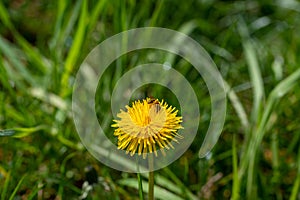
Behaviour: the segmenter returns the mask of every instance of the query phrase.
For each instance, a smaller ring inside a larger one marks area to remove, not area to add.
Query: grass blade
[[[253,160],[254,161],[256,157],[256,153],[259,146],[265,134],[268,123],[271,115],[276,109],[275,109],[278,102],[284,95],[291,91],[291,90],[296,84],[299,81],[300,77],[300,68],[289,76],[280,82],[271,92],[267,100],[264,111],[262,116],[254,135],[257,137],[253,137],[247,149],[246,155],[244,157],[240,172],[240,178],[241,178],[246,168],[248,167],[249,173],[248,172],[249,181],[253,182],[252,181],[254,170],[253,172],[254,164]],[[251,185],[248,181],[248,188],[249,192],[248,195],[252,194],[254,194],[250,192],[252,189],[252,182]]]
[[[232,158],[233,174],[233,178],[232,195],[232,200],[236,200],[239,199],[239,188],[240,183],[238,175],[238,160],[237,155],[236,140],[236,136],[234,133],[233,137],[232,148]]]
[[[14,190],[9,199],[9,200],[13,200],[16,194],[20,187],[26,176],[25,174],[20,180]]]
[[[244,129],[244,130],[248,130],[249,126],[249,123],[247,115],[245,110],[241,102],[233,89],[231,89],[227,82],[224,79],[224,83],[226,90],[227,95],[228,93],[228,97],[239,118]]]
[[[248,31],[245,24],[241,21],[240,20],[239,26],[238,26],[240,34],[242,37],[242,42],[243,48],[248,66],[249,73],[250,75],[251,83],[253,87],[253,94],[254,98],[252,114],[252,119],[255,125],[259,117],[261,113],[260,110],[262,105],[262,101],[264,97],[264,87],[261,73],[260,68],[255,50],[253,45],[253,41],[249,38]]]
[[[95,26],[99,17],[101,13],[104,9],[106,5],[106,3],[109,1],[105,0],[100,0],[102,1],[98,1],[96,5],[91,14],[89,22],[88,32],[91,32]]]
[[[262,120],[261,120],[259,128],[260,132],[264,130],[267,125],[268,122],[271,114],[275,109],[274,108],[276,104],[284,95],[291,91],[292,88],[299,82],[300,76],[300,69],[298,69],[298,70],[294,72],[289,76],[280,82],[271,92],[267,100],[266,105],[265,112],[263,113]],[[259,137],[260,142],[263,136],[263,134],[260,134]]]
[[[156,185],[154,185],[154,195],[155,199],[162,199],[162,200],[166,199],[179,200],[183,200],[183,198],[161,187]],[[126,179],[122,179],[117,182],[121,185],[122,185],[133,188],[138,190],[138,185],[136,179],[132,178],[128,178]],[[142,181],[143,189],[144,192],[147,193],[148,193],[148,184],[146,181]]]
[[[84,40],[87,23],[88,16],[88,12],[87,1],[83,1],[82,4],[81,14],[79,19],[79,23],[74,37],[74,40],[69,53],[66,60],[65,65],[65,70],[62,77],[61,84],[61,88],[62,88],[61,92],[61,96],[65,96],[68,92],[67,92],[69,89],[68,85],[69,77],[75,66],[78,59],[78,55],[80,55],[81,48],[83,44]]]
[[[31,134],[32,133],[39,131],[46,128],[46,126],[40,125],[40,126],[28,128],[17,128],[2,130],[0,132],[0,137],[3,136],[1,137],[9,136],[17,138],[25,137]]]
[[[297,195],[299,199],[299,195],[300,195],[298,191],[299,191],[300,187],[300,149],[299,147],[298,154],[298,171],[296,179],[293,186],[292,192],[290,196],[289,200],[295,200],[297,199]]]
[[[50,48],[57,47],[57,45],[59,38],[60,34],[62,33],[61,28],[61,27],[63,23],[63,19],[65,11],[67,7],[67,1],[58,1],[57,4],[57,15],[55,25],[54,31],[54,35],[52,39],[50,44]]]
[[[142,183],[142,179],[140,173],[137,173],[138,184],[138,188],[139,196],[140,200],[144,200],[143,189]]]
[[[156,1],[156,6],[153,12],[150,24],[151,27],[156,26],[157,26],[158,16],[159,18],[164,2],[165,1]]]
[[[158,176],[157,183],[158,184],[162,184],[164,180],[164,182],[169,181],[169,189],[174,192],[178,191],[180,189],[181,193],[183,191],[188,198],[194,200],[198,198],[184,185],[184,183],[167,167],[163,169],[164,172],[168,174],[168,175],[174,183],[176,183],[177,188],[171,186],[175,186],[172,182],[167,179],[165,179],[165,181],[163,177]],[[175,189],[172,189],[173,188]]]
[[[68,9],[63,7],[68,6],[66,5],[59,3],[58,8],[59,12],[57,15],[57,20],[61,19],[58,18],[63,17],[61,20],[66,20],[66,22],[62,21],[60,22],[56,22],[56,26],[54,31],[54,35],[51,40],[50,47],[51,50],[56,57],[59,58],[59,61],[63,61],[62,55],[63,49],[71,33],[71,32],[74,28],[76,21],[80,14],[82,1],[77,1],[74,6],[72,12],[70,13],[70,17],[66,17]]]
[[[6,8],[4,6],[1,0],[0,2],[0,19],[3,23],[4,25],[10,29],[12,29],[13,25],[10,20],[9,18],[10,18]]]
[[[18,58],[21,56],[16,52],[15,52],[12,45],[10,45],[8,41],[0,36],[0,49],[1,51],[10,62],[18,73],[15,73],[18,74],[22,74],[22,78],[24,78],[29,84],[33,85],[37,85],[37,84],[31,73],[27,70],[24,64]],[[20,82],[18,78],[18,76],[16,76],[13,70],[12,71],[11,67],[4,64],[4,68],[5,67],[8,74],[11,79],[16,81],[16,83],[19,83]]]
[[[38,183],[34,188],[30,194],[29,194],[27,198],[29,199],[27,200],[38,199],[36,198],[35,198],[37,194],[41,189],[43,185],[42,185]]]
[[[10,19],[10,17],[2,3],[1,1],[0,3],[0,19],[7,28],[9,29],[19,45],[22,47],[25,53],[32,62],[36,68],[37,67],[41,72],[45,73],[47,69],[45,63],[43,62],[42,55],[35,51],[31,44],[29,43],[17,32]]]
[[[48,103],[54,107],[55,107],[61,110],[65,111],[69,111],[70,109],[70,105],[64,100],[60,97],[52,93],[50,93],[41,88],[30,88],[29,91],[30,94],[34,97],[44,102]]]
[[[6,195],[8,188],[11,176],[10,173],[11,175],[10,171],[9,173],[7,173],[3,188],[1,192],[1,200],[5,200],[6,199]]]
[[[264,97],[264,89],[262,77],[256,53],[246,25],[242,19],[241,19],[238,25],[238,29],[242,39],[243,50],[244,50],[246,61],[248,65],[248,69],[250,76],[251,82],[253,89],[253,97],[254,99],[251,116],[253,134],[249,135],[246,140],[250,139],[250,143],[257,138],[257,134],[262,134],[256,131],[262,112],[261,114],[262,105],[263,107],[262,101]],[[247,165],[242,167],[242,170],[246,170],[243,167],[248,167],[247,181],[246,192],[248,197],[256,198],[256,188],[254,172],[255,164],[255,155],[256,149],[251,148],[251,146],[247,146],[247,150],[246,154],[249,152],[250,154],[249,157],[244,157],[244,161],[247,162]],[[247,142],[244,144],[248,144]],[[251,151],[255,153],[251,153]]]
[[[264,89],[261,72],[260,73],[260,68],[258,63],[256,54],[253,46],[250,41],[245,41],[243,44],[244,49],[246,58],[248,64],[251,81],[253,87],[254,101],[252,115],[252,119],[255,121],[259,118],[260,114],[260,110],[262,103],[262,102],[264,95]]]

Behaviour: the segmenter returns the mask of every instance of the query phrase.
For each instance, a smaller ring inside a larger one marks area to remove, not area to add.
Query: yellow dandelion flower
[[[169,149],[174,147],[171,143],[171,141],[179,142],[176,138],[184,138],[177,133],[178,129],[184,128],[180,124],[182,121],[182,117],[177,115],[178,111],[175,107],[169,106],[166,102],[162,101],[160,103],[158,99],[147,98],[141,101],[139,100],[132,103],[132,107],[126,106],[127,111],[124,111],[121,109],[117,116],[121,120],[112,120],[116,123],[111,126],[116,128],[113,134],[118,137],[118,149],[126,150],[126,153],[130,153],[132,157],[137,151],[140,156],[143,152],[143,156],[145,159],[147,152],[153,153],[157,156],[156,148],[159,148],[164,155],[164,148]]]

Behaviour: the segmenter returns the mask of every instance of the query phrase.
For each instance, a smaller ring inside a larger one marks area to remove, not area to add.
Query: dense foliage
[[[226,122],[221,137],[212,152],[205,158],[198,158],[199,148],[209,123],[210,115],[210,100],[205,83],[192,66],[185,61],[175,58],[174,67],[188,79],[197,93],[201,112],[201,118],[196,139],[185,154],[169,166],[155,172],[155,197],[159,199],[300,199],[300,119],[299,115],[300,103],[300,2],[295,0],[281,1],[249,1],[194,0],[190,1],[168,0],[157,1],[117,0],[111,1],[105,0],[75,1],[5,0],[0,2],[0,131],[0,179],[0,187],[1,199],[75,199],[81,198],[94,199],[139,199],[136,174],[120,172],[101,164],[85,150],[76,132],[71,113],[72,89],[72,82],[81,63],[92,48],[109,37],[122,31],[138,27],[153,26],[169,28],[185,33],[201,44],[210,54],[226,82],[228,102]],[[98,113],[99,121],[105,123],[108,132],[114,133],[110,126],[112,119],[108,100],[115,84],[122,74],[136,65],[154,59],[145,56],[152,53],[156,62],[163,61],[169,54],[160,51],[144,50],[131,53],[126,58],[122,57],[107,70],[97,86],[101,89],[96,98],[101,106]],[[177,105],[177,100],[171,92],[157,85],[150,85],[140,88],[141,93],[150,94],[158,98],[167,98],[170,104]],[[83,182],[94,183],[90,192]],[[134,54],[139,55],[139,61],[129,61],[135,59]],[[143,173],[143,180],[147,183],[147,175]]]

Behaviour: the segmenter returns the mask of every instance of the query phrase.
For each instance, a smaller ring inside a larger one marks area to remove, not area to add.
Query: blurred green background
[[[226,83],[228,104],[226,121],[221,137],[211,153],[205,158],[199,159],[198,152],[210,120],[210,100],[205,83],[195,69],[185,61],[175,58],[173,66],[188,79],[197,93],[201,114],[197,137],[186,153],[169,166],[155,172],[155,199],[300,199],[300,80],[300,2],[294,0],[260,1],[256,0],[238,1],[200,0],[183,1],[175,0],[146,1],[128,0],[51,1],[31,0],[1,0],[0,5],[0,131],[0,200],[9,199],[139,199],[136,175],[117,171],[100,163],[88,153],[82,145],[76,132],[71,113],[71,105],[72,85],[77,71],[82,61],[97,44],[115,34],[133,28],[149,26],[165,27],[185,33],[201,44],[208,52],[216,64]],[[169,54],[144,50],[116,61],[107,70],[97,86],[104,92],[97,95],[97,100],[102,106],[98,114],[99,120],[112,133],[110,126],[112,122],[109,100],[114,86],[123,73],[140,63],[155,61],[162,64]],[[178,106],[176,97],[159,86],[149,85],[141,88],[139,93],[131,98],[134,100],[144,94],[166,99],[172,105]],[[147,182],[147,174],[142,174],[143,180]]]

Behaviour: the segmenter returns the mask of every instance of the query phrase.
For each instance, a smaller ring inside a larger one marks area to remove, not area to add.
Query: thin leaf
[[[298,161],[297,166],[298,164],[298,170],[296,179],[294,183],[293,187],[289,200],[296,200],[298,195],[299,198],[299,192],[298,192],[300,188],[300,149],[299,147],[298,154]]]
[[[45,102],[50,104],[51,105],[61,110],[67,111],[70,109],[70,105],[64,100],[60,97],[52,93],[50,93],[41,88],[31,88],[30,87],[29,92],[32,96]]]
[[[250,142],[249,146],[247,147],[247,151],[240,168],[240,178],[241,178],[245,171],[247,167],[249,168],[248,177],[253,178],[254,174],[253,168],[250,166],[254,165],[253,161],[254,161],[256,157],[256,153],[261,142],[265,134],[267,125],[271,115],[276,109],[275,109],[277,104],[282,97],[286,94],[291,91],[291,90],[296,84],[299,81],[300,77],[300,69],[298,69],[298,70],[294,72],[289,76],[280,82],[271,92],[267,100],[265,108],[261,119],[256,130],[255,131],[255,137]],[[252,161],[252,163],[249,162]],[[249,182],[248,185],[250,184]]]
[[[8,174],[7,172],[6,178],[4,183],[3,188],[1,192],[1,200],[5,200],[6,199],[6,195],[8,188],[8,187],[10,180],[11,176],[11,172],[9,172]]]
[[[22,74],[22,78],[23,78],[30,84],[34,86],[35,85],[37,85],[35,78],[34,80],[32,74],[28,71],[24,64],[20,61],[20,55],[17,54],[20,54],[13,50],[13,46],[5,39],[0,36],[0,49],[1,51],[10,62],[18,73],[16,74]],[[8,74],[11,79],[11,80],[15,80],[17,83],[19,82],[17,78],[15,78],[19,76],[16,76],[14,72],[11,68],[12,67],[4,64],[4,68],[5,67]]]
[[[65,12],[65,11],[67,7],[67,1],[57,1],[57,15],[55,25],[54,31],[54,35],[52,39],[50,44],[50,48],[58,47],[57,46],[57,45],[59,38],[60,34],[62,33],[61,28],[61,27],[63,23],[63,19]]]
[[[0,82],[3,87],[4,88],[8,91],[9,95],[9,96],[14,97],[15,97],[15,93],[12,88],[12,85],[10,84],[8,75],[5,67],[4,66],[4,62],[2,56],[0,56],[0,74],[1,74],[0,78]],[[6,95],[8,95],[7,92]]]
[[[49,65],[48,67],[44,61],[45,59],[42,54],[40,54],[38,50],[33,47],[30,43],[21,36],[18,32],[14,31],[14,37],[15,37],[18,44],[22,47],[23,51],[27,56],[28,58],[38,70],[44,74],[48,71]]]
[[[67,161],[68,161],[73,158],[76,154],[76,152],[74,152],[65,157],[61,164],[60,169],[60,174],[65,176],[66,169],[66,165]],[[60,182],[59,184],[58,193],[57,191],[57,196],[61,198],[62,200],[63,196],[63,192],[65,188],[65,184],[62,183],[64,182]]]
[[[232,148],[232,159],[233,173],[233,177],[232,196],[231,200],[235,200],[239,199],[240,196],[239,195],[240,182],[238,176],[238,160],[237,155],[236,140],[236,136],[234,133],[233,137]]]
[[[100,0],[102,1],[98,1],[96,5],[91,14],[90,21],[89,20],[89,25],[88,29],[90,33],[91,32],[93,28],[94,28],[101,13],[104,9],[106,4],[107,4],[108,1],[106,0]]]
[[[192,32],[197,26],[197,24],[195,20],[190,20],[192,21],[189,21],[185,23],[180,27],[179,26],[178,32],[188,35],[192,33]],[[174,63],[175,59],[177,55],[175,54],[167,54],[166,59],[165,57],[166,62],[164,63],[167,63],[172,66]],[[174,39],[173,43],[178,45],[179,46],[183,44],[181,43],[185,42],[178,39],[179,38],[174,38]]]
[[[79,22],[73,42],[72,46],[66,60],[65,65],[65,70],[62,77],[61,84],[62,92],[61,90],[61,95],[64,96],[66,95],[69,88],[68,81],[69,83],[69,77],[72,71],[73,71],[78,58],[78,55],[80,55],[81,48],[83,44],[84,40],[87,22],[88,14],[87,1],[83,1],[82,5],[81,14],[79,20]]]
[[[38,183],[27,197],[28,200],[36,199],[38,198],[35,198],[38,192],[42,189],[43,185],[42,185],[39,183]]]
[[[26,173],[20,180],[14,190],[9,199],[9,200],[13,200],[16,194],[20,187],[26,176]]]
[[[0,136],[9,136],[17,138],[25,137],[31,134],[32,133],[39,131],[46,128],[46,126],[40,125],[41,126],[26,128],[15,128],[3,130],[0,131]]]
[[[156,185],[154,185],[154,195],[155,199],[160,199],[164,200],[166,199],[179,200],[183,200],[183,198],[163,188]],[[136,180],[137,179],[131,178],[127,178],[129,179],[122,179],[117,182],[121,185],[122,185],[136,189],[138,189],[138,184]],[[148,183],[145,181],[142,182],[143,187],[143,191],[146,193],[148,193]]]
[[[264,87],[261,73],[260,68],[255,50],[253,44],[253,42],[248,35],[249,34],[246,25],[242,22],[244,21],[240,21],[238,28],[239,28],[240,35],[242,36],[242,40],[243,48],[244,50],[250,76],[252,87],[253,85],[253,92],[254,100],[252,112],[252,119],[255,124],[258,119],[259,119],[261,106],[262,106],[262,101],[264,97]]]
[[[153,27],[153,26],[157,26],[157,22],[159,17],[161,13],[162,8],[165,3],[163,0],[161,1],[156,1],[156,8],[155,8],[151,18],[150,26]]]
[[[228,97],[240,120],[242,125],[244,128],[244,130],[248,130],[249,126],[249,123],[247,115],[245,110],[241,102],[233,89],[232,90],[226,81],[224,81],[225,89],[226,87],[226,92],[228,95]]]
[[[62,60],[62,55],[63,48],[67,42],[70,36],[71,32],[74,28],[76,21],[78,18],[80,14],[82,1],[76,1],[69,18],[64,15],[67,15],[67,9],[63,6],[68,6],[61,3],[59,3],[59,12],[61,13],[58,13],[57,20],[59,20],[58,16],[59,17],[63,16],[63,20],[67,21],[64,24],[63,21],[59,22],[56,22],[58,27],[56,27],[54,31],[54,35],[51,41],[50,46],[51,50],[54,51],[55,56],[58,56],[59,60]]]
[[[254,118],[258,118],[260,111],[259,109],[262,103],[262,102],[264,95],[264,89],[261,72],[260,73],[260,68],[258,63],[256,54],[254,49],[253,46],[250,41],[244,41],[243,44],[247,62],[248,64],[251,81],[252,85],[253,85],[254,99],[253,111],[253,116]]]
[[[14,130],[0,130],[0,136],[12,136],[16,133],[15,132]]]
[[[8,13],[7,10],[2,3],[2,1],[0,1],[0,19],[3,23],[3,24],[9,28],[10,30],[13,26],[9,18],[10,18]]]
[[[269,120],[271,113],[275,110],[274,107],[282,97],[292,90],[295,85],[299,82],[300,76],[300,69],[298,69],[298,70],[294,72],[289,76],[280,82],[271,92],[267,100],[266,105],[265,111],[263,114],[261,122],[260,121],[259,131],[262,132],[265,128]],[[259,134],[259,138],[260,142],[263,136],[263,134]]]
[[[174,192],[179,192],[179,190],[182,192],[177,194],[182,194],[183,191],[189,199],[196,200],[197,198],[184,184],[168,167],[165,168],[163,168],[164,172],[165,172],[169,175],[171,179],[176,185],[176,188],[175,186],[171,181],[163,177],[158,175],[157,182],[157,184],[164,185],[164,183],[168,182],[169,186],[169,189]]]
[[[24,52],[32,62],[33,64],[34,62],[34,66],[38,68],[41,72],[45,73],[47,69],[45,64],[43,60],[43,56],[37,51],[36,51],[30,43],[24,39],[22,35],[18,33],[15,27],[14,27],[12,22],[11,22],[9,14],[6,11],[6,10],[1,2],[0,3],[0,18],[3,22],[5,26],[9,29],[16,40],[17,43],[23,48]]]

